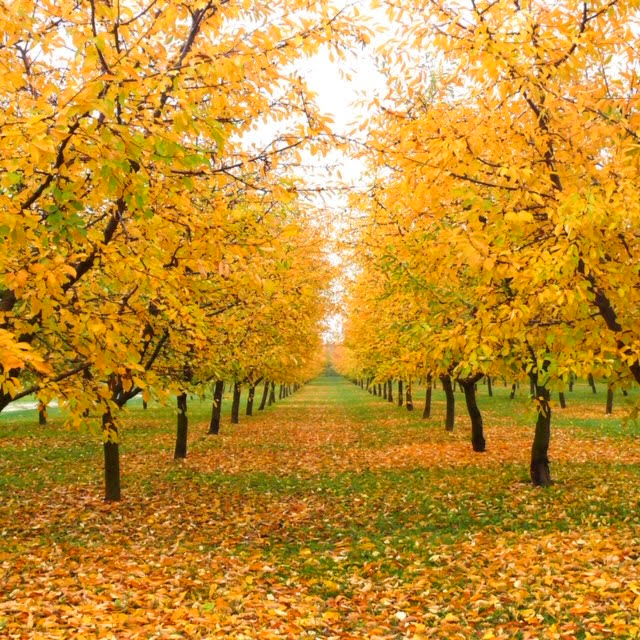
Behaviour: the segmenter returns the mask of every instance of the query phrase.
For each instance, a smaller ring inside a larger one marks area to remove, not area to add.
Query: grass
[[[61,413],[39,428],[36,412],[0,417],[0,581],[8,598],[0,604],[0,626],[19,638],[78,637],[389,638],[636,637],[636,563],[638,556],[640,445],[633,424],[625,424],[622,406],[611,419],[603,417],[604,387],[595,399],[586,385],[577,384],[566,410],[555,409],[551,456],[555,484],[546,491],[529,486],[526,460],[535,418],[523,389],[518,400],[508,400],[509,389],[497,385],[492,399],[479,387],[487,435],[487,453],[473,454],[460,393],[454,434],[444,432],[442,391],[435,391],[433,419],[421,419],[421,389],[415,389],[416,410],[412,413],[370,395],[341,379],[320,378],[293,396],[233,427],[229,423],[229,397],[225,398],[221,435],[206,436],[210,399],[190,401],[189,457],[183,462],[172,461],[175,415],[172,407],[133,407],[124,419],[122,454],[124,501],[116,506],[101,503],[101,447],[97,433],[64,431]]]

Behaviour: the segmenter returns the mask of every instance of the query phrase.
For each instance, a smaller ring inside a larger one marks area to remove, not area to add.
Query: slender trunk
[[[516,388],[516,382],[512,383],[510,395],[510,399],[514,399],[515,398]]]
[[[382,396],[384,400],[387,400],[388,398],[388,385],[386,380],[381,386],[382,388]]]
[[[490,376],[488,376],[486,377],[487,387],[489,397],[493,397],[492,380]]]
[[[387,398],[388,402],[392,403],[393,401],[393,381],[389,379],[388,384],[388,389]]]
[[[217,380],[214,386],[212,409],[208,434],[215,435],[219,433],[221,411],[223,394],[224,384],[223,380]]]
[[[284,393],[283,388],[284,390],[284,385],[282,384],[279,385],[279,390],[278,399],[283,399],[283,395]]]
[[[105,502],[112,502],[120,501],[121,497],[119,453],[118,435],[118,431],[110,411],[106,410],[102,417],[104,464],[105,496]]]
[[[147,401],[143,399],[142,404],[143,410],[147,410],[148,409],[148,405]]]
[[[187,394],[184,392],[177,396],[177,427],[175,448],[174,455],[174,459],[182,459],[186,458],[187,454],[188,417],[187,412]]]
[[[574,386],[574,378],[573,374],[570,374],[569,377],[569,391],[572,392],[573,392]]]
[[[430,418],[431,414],[432,392],[432,383],[431,374],[427,378],[427,384],[425,398],[425,404],[422,418],[424,419]]]
[[[483,430],[483,422],[481,413],[477,404],[476,393],[476,385],[477,377],[464,380],[458,380],[464,392],[466,404],[471,422],[472,445],[474,452],[485,452],[486,446]]]
[[[375,396],[379,395],[378,394],[377,384],[373,384],[372,387],[372,394]]]
[[[267,402],[269,391],[269,386],[270,384],[268,380],[265,380],[261,402],[259,408],[260,411],[265,409],[266,404]]]
[[[382,392],[382,384],[380,383],[379,382],[377,386],[378,390],[378,396],[381,397],[382,397],[383,393]]]
[[[39,402],[38,405],[38,422],[40,426],[43,426],[47,424],[47,419],[46,406],[43,402]]]
[[[536,390],[536,397],[538,404],[538,414],[531,454],[530,474],[532,482],[535,486],[548,486],[552,484],[549,465],[548,453],[551,431],[551,418],[550,395],[549,389],[545,386],[537,384],[535,373],[532,377]]]
[[[241,386],[240,382],[236,381],[233,388],[233,396],[231,414],[231,424],[239,424],[239,412],[241,396]]]
[[[592,374],[590,372],[588,375],[588,383],[591,388],[593,393],[595,394],[597,392],[595,382]]]
[[[272,382],[269,397],[268,404],[269,406],[274,403],[276,402],[275,389],[275,382]]]
[[[250,385],[249,389],[246,408],[246,416],[253,416],[253,406],[255,394],[255,385]]]
[[[414,409],[412,397],[411,379],[407,382],[406,391],[406,407],[408,411],[413,411]]]
[[[451,379],[449,375],[442,375],[440,378],[446,399],[446,415],[445,426],[446,430],[450,432],[454,430],[455,406],[455,396]]]
[[[614,394],[613,387],[609,384],[607,390],[606,409],[605,413],[608,415],[613,413],[613,406]]]
[[[559,397],[560,407],[564,409],[565,407],[566,409],[566,400],[564,392],[560,391],[559,393]]]
[[[402,380],[398,380],[398,406],[402,406],[403,404],[404,399],[403,388],[403,382]]]

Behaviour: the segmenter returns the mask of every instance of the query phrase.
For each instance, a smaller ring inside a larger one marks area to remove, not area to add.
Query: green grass
[[[579,615],[543,608],[540,602],[552,602],[569,575],[564,599],[580,595],[585,576],[628,571],[640,523],[640,465],[598,459],[598,442],[622,453],[638,438],[619,410],[614,419],[601,416],[604,388],[595,400],[586,385],[577,384],[566,413],[554,409],[554,433],[571,443],[590,443],[594,458],[581,462],[551,462],[555,484],[547,490],[531,487],[523,460],[470,456],[461,464],[427,464],[415,467],[375,465],[407,444],[468,454],[468,427],[462,394],[456,393],[459,414],[454,435],[446,434],[442,422],[444,404],[441,389],[435,390],[433,418],[422,420],[422,389],[416,388],[414,413],[375,397],[340,379],[320,378],[296,395],[234,427],[229,424],[229,396],[225,398],[221,436],[206,437],[211,399],[191,400],[189,459],[177,463],[172,460],[175,419],[174,407],[132,407],[123,421],[122,455],[124,502],[113,508],[101,508],[101,447],[99,433],[65,431],[62,415],[53,416],[47,426],[39,428],[35,411],[24,417],[14,415],[0,424],[0,549],[16,563],[28,552],[20,574],[30,579],[48,565],[37,559],[59,549],[87,572],[96,571],[82,559],[115,555],[158,566],[174,561],[182,595],[204,611],[216,612],[216,594],[225,589],[229,564],[237,568],[241,583],[247,575],[256,580],[245,588],[290,589],[322,602],[359,601],[364,584],[382,593],[396,587],[427,616],[438,598],[440,622],[448,611],[463,617],[466,605],[448,605],[453,598],[469,598],[484,578],[506,586],[489,588],[483,597],[467,604],[480,612],[484,626],[459,632],[465,637],[482,637],[482,630],[519,621],[528,609],[540,610],[545,625],[572,621],[576,639],[590,630]],[[491,448],[499,437],[519,436],[529,443],[535,415],[524,392],[513,402],[499,384],[492,399],[480,384],[479,393]],[[367,616],[378,619],[386,606],[374,597],[349,623],[342,621],[340,632],[368,638]],[[531,575],[519,604],[489,605],[493,591],[507,602],[514,579],[522,580]],[[112,604],[114,611],[126,612],[138,606],[129,585]],[[622,536],[617,548],[597,554],[587,548],[588,541]],[[236,584],[227,599],[234,614],[242,615],[245,601]],[[394,618],[389,625],[390,637],[411,637]],[[303,457],[311,450],[307,466],[293,470],[284,463]],[[351,469],[339,463],[350,456],[367,463]],[[100,598],[114,588],[98,585]],[[265,572],[247,569],[258,560]],[[505,637],[518,637],[512,628]],[[563,570],[566,557],[573,563]]]

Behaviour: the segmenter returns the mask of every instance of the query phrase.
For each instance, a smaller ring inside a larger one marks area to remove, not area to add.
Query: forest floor
[[[462,394],[456,393],[458,412],[454,434],[444,432],[442,392],[436,390],[432,419],[422,420],[422,389],[415,389],[416,410],[412,413],[371,395],[340,378],[321,377],[288,398],[233,427],[225,416],[220,436],[206,436],[210,400],[191,402],[189,452],[186,461],[173,462],[174,410],[158,407],[131,409],[126,416],[122,444],[123,501],[113,505],[102,502],[101,444],[96,434],[64,431],[60,414],[53,410],[49,425],[40,428],[32,410],[0,416],[0,638],[211,638],[256,639],[583,638],[640,638],[640,427],[624,418],[630,408],[620,405],[612,417],[604,417],[604,386],[595,397],[584,384],[568,395],[568,409],[554,409],[551,452],[553,487],[537,489],[528,482],[528,459],[536,414],[523,388],[514,401],[500,384],[489,399],[485,386],[478,387],[487,440],[486,453],[472,452]]]

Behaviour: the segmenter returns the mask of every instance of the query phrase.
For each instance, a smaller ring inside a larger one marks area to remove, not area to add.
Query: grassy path
[[[100,499],[100,451],[92,435],[65,433],[55,424],[42,430],[20,415],[0,424],[0,637],[14,638],[496,638],[567,638],[636,637],[640,626],[639,447],[636,436],[619,437],[611,427],[589,433],[579,420],[589,420],[589,398],[575,398],[573,412],[554,432],[552,456],[557,484],[547,491],[529,487],[525,471],[532,426],[527,411],[509,413],[500,396],[491,403],[484,400],[488,453],[472,454],[464,415],[451,436],[440,426],[441,403],[434,407],[435,420],[427,421],[371,396],[340,379],[322,377],[293,396],[233,428],[225,423],[220,437],[206,437],[208,402],[192,402],[189,458],[181,464],[171,461],[173,430],[171,413],[163,408],[131,411],[123,445],[124,503],[106,506]]]

